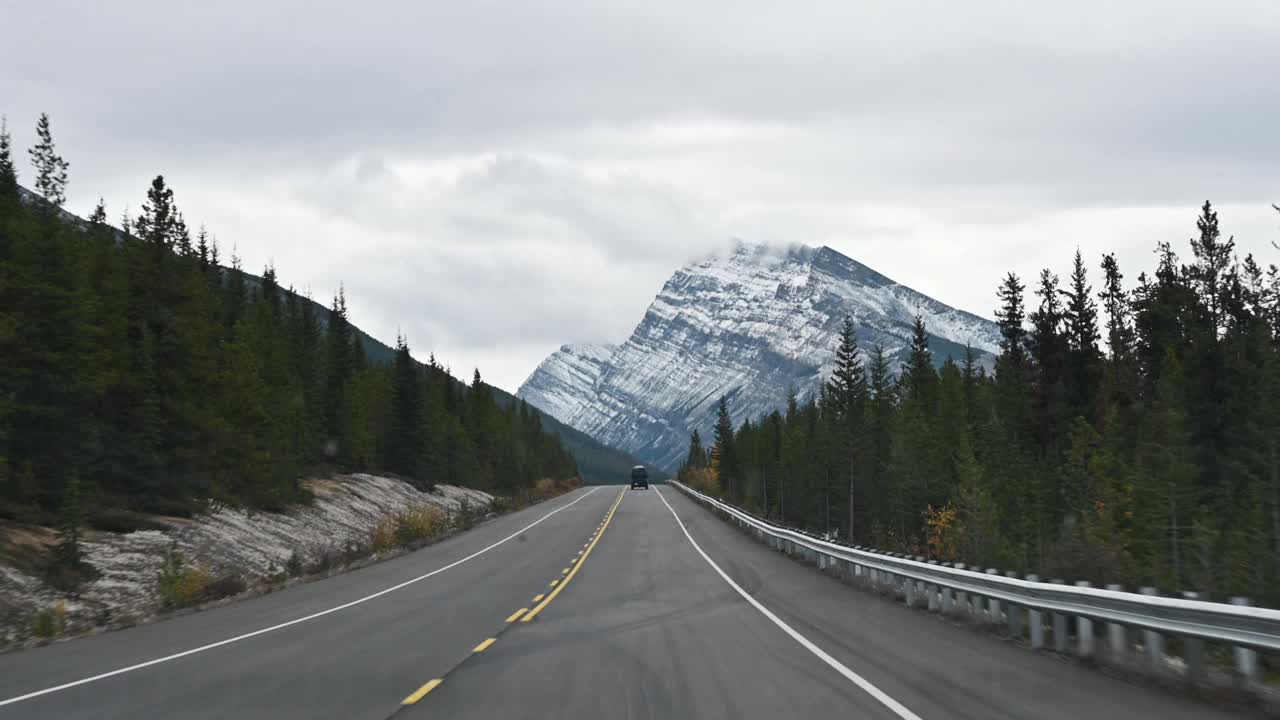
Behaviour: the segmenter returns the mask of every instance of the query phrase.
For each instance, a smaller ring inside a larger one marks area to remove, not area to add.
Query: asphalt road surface
[[[605,487],[583,490],[502,518],[396,560],[213,610],[76,641],[0,656],[0,718],[579,718],[975,718],[1157,718],[1167,720],[1229,718],[1228,712],[1118,680],[948,624],[839,583],[756,543],[667,486],[641,492]]]

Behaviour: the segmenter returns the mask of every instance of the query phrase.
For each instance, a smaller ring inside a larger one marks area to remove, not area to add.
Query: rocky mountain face
[[[524,383],[516,394],[559,420],[662,469],[673,470],[683,458],[693,428],[708,438],[720,396],[728,396],[735,424],[782,407],[792,387],[802,400],[814,394],[831,367],[843,317],[852,316],[863,353],[880,344],[898,367],[908,354],[914,316],[921,315],[930,334],[930,347],[939,364],[949,356],[960,360],[969,344],[983,365],[992,365],[1000,336],[994,322],[950,307],[898,283],[828,247],[795,246],[784,248],[740,243],[728,253],[682,267],[668,280],[626,342],[620,345],[566,345],[546,359]]]

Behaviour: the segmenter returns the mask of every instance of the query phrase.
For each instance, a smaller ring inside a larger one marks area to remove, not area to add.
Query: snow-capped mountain
[[[828,247],[814,248],[798,245],[787,248],[739,243],[727,255],[715,256],[679,269],[666,283],[628,340],[621,345],[566,345],[542,362],[516,394],[567,424],[664,469],[675,469],[686,451],[689,433],[695,428],[707,438],[720,396],[728,396],[735,424],[784,406],[789,387],[803,399],[814,393],[833,362],[840,324],[847,313],[854,319],[858,342],[864,353],[879,343],[898,366],[908,353],[914,316],[923,316],[936,360],[962,359],[967,343],[988,367],[998,349],[999,333],[994,322],[950,307],[894,281]]]

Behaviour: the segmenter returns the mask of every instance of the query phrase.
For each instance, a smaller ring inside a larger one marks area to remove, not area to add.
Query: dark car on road
[[[649,487],[648,473],[646,468],[641,465],[636,465],[631,472],[631,489],[635,489],[639,488],[648,489]]]

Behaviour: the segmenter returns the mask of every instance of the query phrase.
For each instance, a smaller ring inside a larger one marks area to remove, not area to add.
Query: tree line
[[[695,431],[680,477],[783,523],[829,534],[854,544],[1051,576],[1204,591],[1215,597],[1239,594],[1280,603],[1280,272],[1273,263],[1265,269],[1250,255],[1239,259],[1232,237],[1222,237],[1216,212],[1206,201],[1185,263],[1168,242],[1157,245],[1155,269],[1128,291],[1114,254],[1100,258],[1101,287],[1096,292],[1079,250],[1065,282],[1047,268],[1039,274],[1029,306],[1024,281],[1010,272],[997,290],[1001,351],[990,374],[968,354],[936,365],[923,321],[917,317],[910,352],[896,377],[882,347],[859,349],[852,319],[844,320],[832,372],[811,401],[797,402],[794,391],[786,408],[734,428],[724,399],[709,448]]]
[[[87,222],[64,212],[68,164],[56,151],[47,116],[41,115],[29,154],[34,168],[34,194],[19,185],[8,129],[0,127],[0,438],[0,518],[65,525],[70,532],[95,516],[120,511],[188,515],[214,502],[274,511],[308,499],[300,478],[317,469],[391,472],[427,490],[437,483],[459,484],[510,496],[526,493],[540,478],[566,479],[576,474],[575,463],[556,438],[543,431],[540,415],[523,403],[499,403],[477,370],[469,387],[456,380],[432,358],[425,366],[412,358],[406,338],[400,337],[390,363],[370,362],[340,288],[329,311],[277,281],[277,269],[268,266],[259,279],[242,271],[237,257],[223,268],[217,243],[202,226],[193,234],[162,175],[152,181],[138,215],[124,214],[114,228],[101,200]]]

